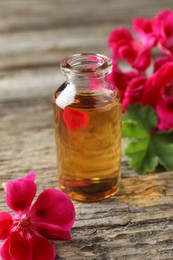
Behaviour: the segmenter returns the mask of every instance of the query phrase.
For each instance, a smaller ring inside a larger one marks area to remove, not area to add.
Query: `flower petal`
[[[9,213],[5,212],[0,212],[0,238],[1,240],[5,239],[9,236],[12,224],[13,224],[12,216]]]
[[[42,228],[43,228],[44,225],[44,232],[46,232],[46,230],[49,237],[52,234],[52,238],[53,237],[61,238],[58,233],[58,230],[60,230],[60,226],[65,231],[69,231],[73,225],[74,224],[75,216],[75,210],[72,202],[67,195],[60,191],[55,189],[47,189],[42,192],[39,196],[34,204],[31,208],[29,213],[32,223],[37,229]],[[57,235],[55,235],[55,232],[52,233],[52,225],[58,226],[57,227]],[[63,235],[62,240],[64,236],[65,235]],[[50,224],[51,226],[48,225]]]
[[[146,83],[146,78],[143,76],[139,76],[141,77],[135,78],[129,83],[129,84],[125,92],[125,93],[122,104],[123,113],[126,110],[129,105],[136,103],[140,103],[141,101],[142,92],[144,87],[145,81]]]
[[[142,42],[145,47],[150,48],[156,45],[157,41],[156,37],[154,33],[153,26],[153,21],[152,19],[140,18],[135,18],[134,17],[132,26],[134,30],[138,35],[140,38]]]
[[[48,240],[41,236],[35,236],[31,238],[32,254],[32,259],[35,260],[54,260],[56,255],[55,250],[51,243]]]
[[[172,61],[171,57],[167,56],[161,56],[163,57],[159,57],[155,59],[154,64],[154,71],[155,73],[158,69],[162,68],[160,67],[162,66],[167,62],[171,62]]]
[[[165,10],[161,12],[154,17],[153,22],[154,27],[155,35],[157,35],[158,41],[158,45],[161,51],[166,54],[171,55],[173,54],[173,36],[172,38],[173,32],[173,12],[169,10]]]
[[[63,116],[64,122],[67,128],[71,130],[78,130],[87,126],[89,122],[89,118],[88,113],[84,112],[85,111],[80,111],[70,108],[66,108],[64,111]]]
[[[36,184],[34,183],[35,173],[30,173],[26,177],[19,179],[14,180],[16,181],[9,181],[7,185],[6,198],[6,202],[9,208],[10,208],[15,212],[19,213],[20,212],[26,212],[29,208],[31,205],[31,203],[36,193]]]
[[[139,51],[137,57],[136,55],[136,59],[132,65],[135,68],[142,71],[145,71],[146,67],[147,69],[150,64],[151,58],[151,56],[150,51],[147,49],[143,49]]]
[[[2,259],[3,260],[15,260],[10,256],[9,251],[9,239],[8,239],[6,240],[5,240],[1,247],[0,251],[0,255]]]
[[[71,235],[69,230],[64,228],[57,225],[54,225],[46,223],[39,223],[37,227],[37,224],[35,224],[35,228],[36,228],[38,233],[45,237],[50,238],[65,240],[69,240],[71,239]]]
[[[146,82],[145,87],[143,92],[142,101],[143,105],[151,105],[154,107],[161,101],[163,93],[165,89],[170,83],[173,79],[173,62],[166,62],[165,64],[160,67],[157,71],[150,76]]]
[[[166,97],[168,98],[163,98],[159,103],[156,108],[156,109],[158,116],[159,120],[158,125],[158,129],[162,131],[167,131],[173,129],[173,97]]]
[[[25,237],[21,236],[20,234],[16,232],[12,232],[9,238],[9,253],[11,256],[10,260],[11,259],[20,260],[32,260],[32,250],[30,240]]]

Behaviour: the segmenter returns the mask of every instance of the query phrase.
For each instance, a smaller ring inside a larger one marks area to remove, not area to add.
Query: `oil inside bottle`
[[[115,93],[87,93],[83,92],[76,96],[73,103],[63,109],[54,104],[55,126],[55,133],[57,152],[57,159],[59,182],[60,188],[72,198],[76,200],[89,202],[102,200],[116,193],[119,187],[120,181],[121,140],[121,105],[118,98],[115,95]],[[54,95],[54,101],[60,93],[56,92]]]

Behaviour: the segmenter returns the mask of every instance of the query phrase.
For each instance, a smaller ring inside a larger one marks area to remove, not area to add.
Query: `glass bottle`
[[[112,69],[112,61],[107,57],[99,54],[86,53],[82,54],[77,54],[63,59],[61,63],[61,69],[66,77],[66,82],[53,94],[54,110],[55,134],[57,153],[58,179],[61,190],[68,194],[73,199],[87,202],[98,201],[109,197],[117,192],[120,184],[121,141],[121,105],[119,96],[115,87],[110,84],[108,77]]]

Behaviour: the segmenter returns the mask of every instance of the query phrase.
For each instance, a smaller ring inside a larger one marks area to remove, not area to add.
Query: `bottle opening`
[[[105,75],[110,73],[112,68],[112,63],[111,59],[106,56],[100,54],[88,53],[84,53],[82,54],[76,54],[68,57],[62,60],[61,64],[61,68],[62,70],[65,74],[82,76],[83,75],[94,73]]]

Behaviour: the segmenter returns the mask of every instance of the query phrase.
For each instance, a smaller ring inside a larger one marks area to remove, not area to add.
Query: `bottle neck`
[[[91,91],[93,88],[93,90],[97,88],[107,88],[108,82],[107,75],[103,75],[102,77],[100,76],[96,76],[96,74],[93,78],[93,76],[77,77],[79,76],[72,77],[66,76],[66,83],[68,84],[72,84],[76,86],[77,91]]]
[[[86,53],[84,54],[77,54],[69,57],[62,60],[61,65],[62,72],[63,72],[66,77],[66,82],[69,84],[75,85],[78,91],[86,91],[99,88],[106,88],[107,86],[107,75],[111,72],[112,68],[112,64],[111,60],[107,57],[99,54]]]

